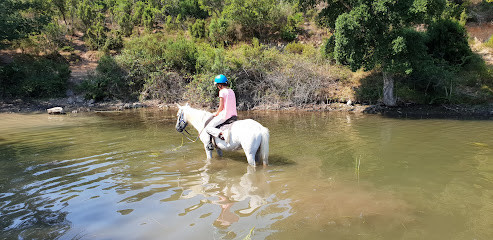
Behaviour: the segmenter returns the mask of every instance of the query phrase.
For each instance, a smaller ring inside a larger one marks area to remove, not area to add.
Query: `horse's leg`
[[[255,153],[252,153],[254,154],[248,152],[248,154],[246,150],[245,151],[245,152],[247,159],[248,162],[251,166],[256,167],[255,157]]]
[[[261,138],[258,136],[253,136],[253,139],[250,139],[246,141],[243,141],[242,140],[241,145],[244,150],[245,154],[247,158],[248,163],[253,166],[256,166],[256,157],[257,151],[260,145]]]
[[[207,146],[207,144],[204,144],[204,147],[206,154],[207,159],[212,159],[212,153],[213,151],[208,149]]]
[[[255,167],[256,165],[256,155],[258,147],[259,146],[255,146],[255,144],[243,144],[242,146],[244,150],[245,154],[247,158],[247,160],[250,165]]]
[[[207,159],[212,159],[212,150],[209,150],[207,147],[207,146],[209,143],[210,138],[208,134],[204,132],[200,135],[200,139],[203,143],[206,154]]]
[[[216,149],[217,153],[221,158],[223,155],[223,153],[221,149],[217,148]]]

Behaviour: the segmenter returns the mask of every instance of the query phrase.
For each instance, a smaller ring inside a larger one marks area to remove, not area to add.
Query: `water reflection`
[[[220,207],[221,211],[214,223],[214,226],[221,227],[227,227],[234,223],[239,221],[240,217],[244,217],[252,215],[261,207],[267,204],[267,198],[272,194],[270,191],[270,183],[267,181],[266,170],[256,168],[251,166],[247,166],[244,175],[230,175],[229,171],[239,171],[234,169],[211,170],[211,160],[205,160],[205,165],[196,171],[200,177],[197,181],[189,182],[187,187],[181,197],[183,199],[188,199],[196,197],[200,195],[208,199],[214,199],[209,202]],[[198,204],[187,208],[185,212],[195,210],[205,203],[202,201]],[[238,202],[242,202],[244,207],[237,207],[232,210],[233,206]]]

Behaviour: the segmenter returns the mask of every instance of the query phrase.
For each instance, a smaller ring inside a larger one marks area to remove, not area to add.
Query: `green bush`
[[[142,15],[142,22],[146,29],[149,30],[153,29],[155,20],[155,17],[154,8],[148,5],[144,10],[143,14]]]
[[[105,42],[104,46],[102,48],[103,51],[107,52],[110,50],[117,50],[123,48],[123,40],[121,32],[117,31],[111,31],[108,35]]]
[[[447,20],[439,20],[432,23],[428,28],[426,46],[427,44],[429,55],[430,53],[434,59],[445,60],[448,64],[462,66],[469,60],[472,55],[472,52],[469,46],[467,33],[464,27],[462,26],[456,21],[445,19]]]
[[[296,28],[295,30],[292,26],[286,25],[281,28],[281,38],[286,41],[292,41],[296,39],[297,35]]]
[[[204,107],[214,107],[217,103],[217,88],[213,85],[213,80],[215,76],[214,73],[208,73],[206,74],[199,74],[195,75],[190,83],[186,85],[184,95],[184,99],[192,103],[200,104]],[[232,77],[228,76],[229,80]]]
[[[144,2],[140,1],[137,1],[134,6],[134,12],[132,18],[134,24],[136,25],[140,25],[142,22],[142,18],[144,13],[145,7],[146,7]]]
[[[131,86],[131,94],[135,97],[139,95],[143,85],[149,81],[149,76],[155,72],[163,71],[166,69],[165,54],[165,50],[168,42],[163,35],[155,34],[148,34],[137,38],[134,38],[124,43],[124,47],[120,55],[114,58],[116,61],[126,73],[126,80],[128,85]]]
[[[291,41],[295,40],[297,36],[300,29],[300,25],[301,25],[304,19],[303,18],[303,14],[301,13],[297,13],[293,15],[289,15],[287,18],[287,24],[282,27],[281,30],[281,38],[287,41]]]
[[[292,42],[286,45],[284,50],[291,53],[302,54],[304,49],[304,45],[300,43]]]
[[[189,31],[191,36],[198,39],[204,38],[206,35],[205,20],[199,19],[197,19],[194,24],[189,27]]]
[[[104,23],[100,22],[96,22],[98,23],[89,27],[86,33],[85,38],[86,43],[91,50],[96,50],[101,48],[105,45],[107,36],[106,37],[106,33],[107,29],[104,27]]]
[[[88,79],[81,83],[80,89],[84,91],[86,99],[93,99],[98,101],[106,99],[136,99],[135,95],[132,95],[131,87],[127,81],[126,83],[126,74],[112,56],[105,55],[98,61],[98,65],[95,73],[89,76]]]
[[[195,73],[196,69],[195,70],[197,59],[197,49],[193,41],[190,41],[184,38],[179,38],[175,40],[169,40],[166,45],[166,48],[164,52],[164,56],[167,66],[178,71],[190,73]]]
[[[332,35],[327,39],[326,39],[321,47],[321,53],[322,57],[326,59],[333,60],[335,59],[334,56],[335,38],[334,35]]]
[[[131,20],[131,18],[130,14],[126,13],[122,13],[122,15],[121,17],[118,21],[118,23],[120,27],[120,29],[124,36],[129,36],[131,35],[133,30],[134,24]]]
[[[70,77],[70,71],[69,66],[65,59],[59,55],[52,54],[44,57],[24,55],[15,58],[14,62],[4,66],[0,66],[0,98],[38,98],[61,97],[65,96],[68,78]]]
[[[228,69],[226,61],[226,57],[227,53],[223,48],[214,48],[206,44],[202,44],[198,49],[198,54],[196,66],[197,73],[206,73],[210,72],[215,73],[223,73],[229,70]]]
[[[213,44],[223,46],[231,44],[234,40],[235,38],[235,34],[234,32],[232,23],[228,20],[223,18],[218,18],[220,19],[213,18],[215,19],[212,19],[209,25],[209,38]]]
[[[491,36],[490,36],[489,40],[484,44],[486,47],[493,48],[493,35]]]

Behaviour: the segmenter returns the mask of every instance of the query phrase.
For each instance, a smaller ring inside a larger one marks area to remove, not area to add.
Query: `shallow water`
[[[243,239],[251,232],[252,239],[493,239],[493,229],[493,121],[451,120],[414,120],[385,118],[377,116],[329,113],[240,113],[240,117],[256,119],[271,130],[270,167],[249,167],[242,152],[225,153],[225,157],[207,161],[201,143],[187,143],[174,128],[177,112],[143,110],[109,113],[92,113],[51,116],[44,114],[0,114],[0,238],[39,239]]]

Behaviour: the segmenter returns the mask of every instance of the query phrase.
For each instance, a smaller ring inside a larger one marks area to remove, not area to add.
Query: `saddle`
[[[216,126],[216,128],[220,129],[224,138],[225,142],[229,144],[230,140],[230,129],[233,123],[238,120],[237,116],[232,116],[224,122]],[[213,141],[214,139],[211,135],[211,141]],[[214,145],[216,145],[215,141],[214,141]]]
[[[215,127],[222,130],[223,130],[222,126],[226,126],[226,130],[227,129],[231,126],[227,126],[225,125],[229,125],[238,120],[237,116],[233,116],[229,118],[224,122]]]

